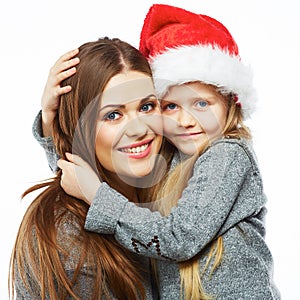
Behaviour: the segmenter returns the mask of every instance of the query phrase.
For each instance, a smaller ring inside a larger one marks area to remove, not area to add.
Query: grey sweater
[[[195,165],[193,175],[182,195],[177,207],[173,208],[170,215],[166,217],[161,216],[158,212],[152,212],[148,209],[139,207],[129,201],[124,197],[104,183],[100,187],[88,213],[85,225],[86,229],[99,233],[114,234],[117,240],[125,247],[141,255],[157,259],[158,272],[160,287],[160,299],[180,299],[180,280],[178,262],[186,260],[196,255],[205,253],[210,242],[222,234],[224,245],[224,251],[222,263],[210,278],[209,273],[210,269],[203,275],[202,280],[206,292],[218,299],[226,300],[233,299],[280,299],[280,294],[273,281],[273,263],[272,256],[264,240],[265,232],[264,220],[266,211],[265,207],[266,199],[258,166],[252,147],[244,141],[229,139],[223,139],[214,143],[204,154],[200,156]],[[205,264],[205,256],[200,256],[200,267]]]
[[[265,205],[266,199],[263,190],[262,180],[256,159],[251,146],[243,141],[231,139],[221,139],[213,144],[204,154],[200,156],[195,165],[193,175],[182,195],[177,207],[173,208],[169,216],[163,217],[157,212],[152,212],[148,209],[139,207],[132,203],[105,184],[101,185],[87,215],[85,228],[99,233],[107,233],[114,234],[116,238],[123,246],[142,255],[157,258],[158,263],[161,299],[180,299],[180,281],[177,262],[186,260],[200,253],[205,253],[209,243],[217,237],[222,235],[224,243],[224,254],[221,266],[209,277],[209,268],[202,279],[206,292],[218,299],[280,299],[280,294],[273,282],[273,263],[271,254],[264,240],[265,232],[264,222],[266,211]],[[205,255],[200,260],[200,266],[205,266]]]
[[[69,279],[73,279],[78,262],[81,258],[83,248],[80,241],[80,229],[72,213],[68,212],[63,217],[57,229],[57,234],[56,236],[58,245],[64,252],[64,254],[58,251],[65,272]],[[33,273],[30,264],[25,264],[26,272],[25,279],[28,284],[27,288],[20,275],[17,266],[15,266],[15,286],[16,300],[35,300],[42,299],[42,296],[40,292],[40,285]],[[72,287],[77,296],[82,300],[87,300],[94,299],[92,293],[92,287],[94,284],[94,279],[92,275],[92,269],[97,271],[102,266],[92,265],[88,262],[85,262],[78,275],[78,278]],[[147,300],[158,299],[152,296],[152,292],[150,276],[150,272],[143,274],[144,284],[145,287]],[[147,259],[144,259],[135,255],[136,256],[135,260],[138,261],[142,268],[146,270],[149,268],[149,263]],[[110,300],[116,299],[109,290],[110,296]],[[52,300],[48,295],[46,289],[46,300]],[[69,296],[65,299],[69,300],[74,299],[73,297]],[[109,299],[102,295],[101,299],[106,300]],[[66,260],[65,253],[69,253]],[[32,229],[33,235],[35,234],[34,228]],[[35,251],[37,252],[38,248],[36,247]],[[35,245],[31,245],[31,247],[35,247]],[[126,299],[125,297],[121,299]]]

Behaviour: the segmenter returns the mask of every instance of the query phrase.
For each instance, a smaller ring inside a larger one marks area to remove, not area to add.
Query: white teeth
[[[125,148],[121,149],[122,152],[129,153],[139,153],[145,151],[149,146],[149,144],[144,144],[144,145],[132,148]]]
[[[144,145],[138,148],[140,148],[140,151],[144,151],[148,148],[148,144],[147,144],[145,145]]]

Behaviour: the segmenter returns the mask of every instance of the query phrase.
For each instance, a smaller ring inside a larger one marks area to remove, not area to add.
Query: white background
[[[153,1],[142,0],[122,1],[94,1],[56,0],[40,1],[36,0],[18,1],[1,1],[0,14],[0,58],[1,148],[1,185],[2,195],[0,205],[0,300],[7,299],[7,278],[9,257],[20,221],[25,209],[32,198],[28,197],[21,202],[20,195],[25,189],[40,180],[52,176],[42,150],[32,137],[31,126],[34,118],[40,107],[40,98],[51,66],[61,54],[82,44],[106,35],[110,37],[118,37],[138,47],[140,30],[146,13]],[[260,100],[258,109],[250,123],[254,136],[254,143],[264,180],[265,191],[268,197],[267,240],[274,257],[275,266],[274,271],[276,284],[281,291],[283,299],[299,299],[300,270],[299,253],[300,253],[298,211],[300,198],[299,193],[299,136],[300,104],[299,94],[300,46],[299,40],[300,32],[299,13],[296,0],[243,0],[214,0],[176,1],[160,1],[214,17],[228,27],[239,45],[242,58],[253,66],[255,74],[255,83],[258,90]]]

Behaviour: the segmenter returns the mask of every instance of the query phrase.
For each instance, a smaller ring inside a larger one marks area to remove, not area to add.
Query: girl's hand
[[[46,84],[44,90],[41,101],[42,113],[42,120],[43,136],[52,136],[52,124],[58,109],[60,96],[71,91],[72,87],[68,85],[68,86],[61,87],[60,85],[63,80],[73,75],[76,71],[76,66],[79,62],[79,58],[73,56],[78,55],[79,49],[75,49],[66,53],[59,58],[50,70]]]
[[[61,181],[61,185],[65,192],[68,194],[84,201],[90,205],[92,201],[95,196],[97,191],[101,184],[98,176],[92,169],[87,162],[86,162],[79,156],[68,153],[66,153],[66,156],[69,161],[62,159],[58,160],[57,164],[62,171]]]

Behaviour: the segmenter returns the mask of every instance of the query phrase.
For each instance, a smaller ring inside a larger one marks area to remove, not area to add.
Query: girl
[[[153,161],[161,146],[161,117],[154,89],[149,64],[139,51],[128,44],[117,39],[104,38],[81,46],[78,56],[81,62],[75,75],[62,82],[70,90],[68,86],[72,86],[72,92],[61,96],[59,108],[53,119],[52,135],[56,152],[65,159],[64,153],[72,151],[83,157],[103,179],[122,194],[136,202],[138,193],[137,189],[121,180],[118,175],[133,181],[152,172]],[[16,299],[149,299],[154,299],[148,269],[147,260],[138,258],[117,244],[113,236],[94,234],[83,229],[84,222],[88,207],[85,203],[65,193],[60,186],[63,174],[59,171],[53,179],[28,189],[24,195],[41,188],[45,189],[32,203],[27,210],[20,226],[11,260],[12,299],[15,291]],[[119,114],[113,113],[117,106],[121,112]],[[127,151],[138,148],[133,154]]]

